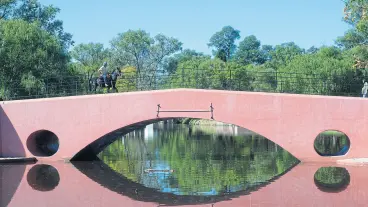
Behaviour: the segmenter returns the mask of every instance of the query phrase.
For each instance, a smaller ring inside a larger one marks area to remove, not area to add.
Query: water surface
[[[176,195],[221,195],[241,191],[250,191],[259,186],[266,184],[271,180],[285,172],[299,162],[297,159],[274,143],[261,136],[246,130],[239,132],[239,128],[235,126],[193,126],[159,122],[125,135],[106,148],[99,156],[110,168],[133,181],[165,193],[172,193]]]

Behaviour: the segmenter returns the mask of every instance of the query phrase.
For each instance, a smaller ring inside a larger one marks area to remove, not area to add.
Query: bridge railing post
[[[199,80],[198,71],[198,67],[195,68],[196,72],[196,89],[199,89]]]
[[[229,86],[229,90],[232,90],[232,72],[231,68],[229,68],[230,82]]]
[[[75,84],[75,95],[78,95],[78,83],[76,79]]]

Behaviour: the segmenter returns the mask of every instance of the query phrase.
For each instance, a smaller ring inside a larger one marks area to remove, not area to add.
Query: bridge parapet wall
[[[342,131],[350,137],[351,145],[350,150],[342,159],[349,158],[368,157],[368,139],[366,139],[368,118],[368,101],[361,98],[339,97],[243,92],[207,90],[189,89],[176,89],[171,90],[122,93],[118,94],[81,96],[5,102],[1,104],[0,122],[1,156],[35,156],[27,149],[27,138],[34,132],[40,130],[48,130],[54,133],[59,139],[60,144],[59,151],[51,157],[38,157],[38,159],[55,160],[70,159],[81,150],[107,133],[123,127],[144,121],[157,119],[157,104],[161,105],[161,110],[167,110],[175,112],[160,112],[158,118],[163,119],[168,118],[185,117],[211,119],[211,112],[192,112],[196,110],[210,110],[211,102],[214,108],[213,115],[214,120],[237,125],[246,128],[266,137],[294,155],[294,156],[303,161],[331,161],[342,158],[338,157],[322,157],[316,153],[313,146],[314,140],[320,132],[331,129]],[[193,111],[183,113],[179,111]]]

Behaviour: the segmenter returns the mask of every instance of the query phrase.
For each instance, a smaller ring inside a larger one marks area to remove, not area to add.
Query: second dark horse
[[[117,87],[116,89],[116,84],[118,76],[121,76],[121,71],[119,70],[117,70],[112,73],[113,74],[107,73],[106,80],[106,84],[102,75],[98,76],[100,77],[95,77],[90,80],[91,90],[94,92],[96,92],[98,87],[100,89],[107,88],[107,91],[109,94],[111,87],[113,91],[118,92]]]

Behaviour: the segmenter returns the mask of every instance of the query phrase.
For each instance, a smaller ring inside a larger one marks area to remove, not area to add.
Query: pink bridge
[[[86,150],[93,143],[96,149],[92,148],[92,152],[112,141],[104,135],[123,127],[128,128],[134,124],[161,119],[184,117],[211,119],[212,114],[215,121],[233,124],[253,131],[271,140],[292,154],[302,162],[316,161],[321,162],[335,161],[339,159],[368,157],[368,101],[361,98],[336,97],[264,93],[187,89],[137,92],[103,95],[96,95],[17,101],[2,102],[0,110],[0,157],[35,157],[39,160],[50,161],[71,159],[83,149]],[[348,153],[343,156],[335,157],[322,157],[315,152],[314,141],[318,134],[326,130],[337,130],[343,132],[349,137],[351,144]],[[56,153],[50,157],[37,152],[34,139],[35,133],[41,130],[47,130],[53,132],[59,140],[60,147]],[[157,104],[161,105],[159,116],[157,118]],[[214,109],[211,114],[211,102]]]

